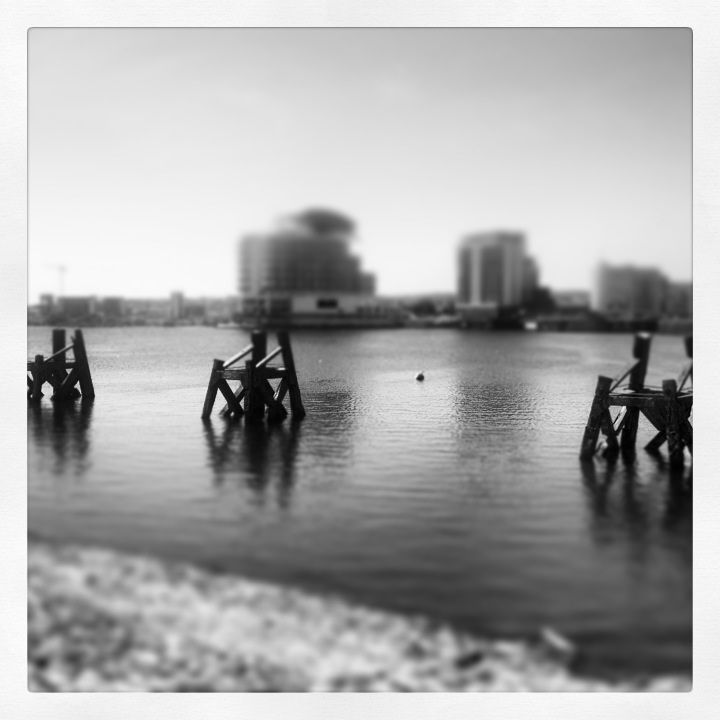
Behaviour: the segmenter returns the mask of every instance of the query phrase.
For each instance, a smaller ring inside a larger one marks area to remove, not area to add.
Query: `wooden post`
[[[265,405],[261,390],[259,386],[259,379],[256,375],[255,368],[255,364],[253,360],[248,360],[245,365],[246,371],[247,392],[245,396],[246,404],[245,412],[247,421],[251,421],[263,420]]]
[[[600,375],[598,379],[595,392],[581,446],[580,460],[592,460],[596,449],[602,421],[603,417],[603,413],[607,411],[607,400],[610,387],[612,383],[612,378]]]
[[[52,347],[53,365],[50,370],[51,376],[50,380],[56,392],[67,375],[66,364],[67,360],[66,353],[61,351],[66,347],[66,333],[64,328],[57,328],[52,330]]]
[[[686,353],[690,361],[685,365],[680,374],[677,381],[678,392],[682,391],[689,377],[692,382],[693,376],[693,340],[692,336],[685,336],[685,347]]]
[[[689,421],[688,416],[689,411],[681,407],[680,430],[681,436],[691,455],[693,451],[693,428]]]
[[[665,416],[664,405],[657,403],[651,407],[642,407],[640,411],[649,421],[657,431],[655,436],[645,445],[645,450],[652,453],[656,453],[660,447],[666,440],[665,429]]]
[[[630,373],[629,388],[632,390],[642,390],[647,369],[648,362],[652,337],[649,333],[641,332],[635,335],[633,350],[633,356],[638,362]]]
[[[601,414],[600,425],[601,429],[607,440],[607,445],[603,455],[611,460],[615,459],[619,451],[619,447],[614,426],[608,407],[607,406]]]
[[[228,410],[224,414],[233,416],[237,418],[243,414],[243,410],[238,399],[227,382],[222,376],[221,371],[219,380],[217,386],[220,391],[226,400]]]
[[[61,350],[66,347],[66,332],[64,328],[56,329],[58,328],[52,330],[52,354],[57,356],[55,359],[55,366],[65,377],[66,355],[64,352],[60,353]]]
[[[637,361],[630,373],[628,387],[631,391],[638,392],[643,390],[646,376],[652,337],[647,333],[637,333],[634,342],[633,355]],[[628,462],[634,461],[636,450],[636,440],[640,409],[636,407],[628,407],[621,437],[621,448],[623,459]]]
[[[671,468],[677,469],[682,467],[684,463],[683,441],[680,430],[680,409],[677,402],[677,385],[675,379],[664,380],[662,385],[664,398],[666,403],[666,433],[670,463]]]
[[[39,402],[43,396],[42,387],[44,380],[44,357],[41,353],[35,356],[31,372],[32,372],[32,389],[30,395],[30,399],[35,402]]]
[[[651,453],[657,453],[662,445],[666,440],[666,434],[664,430],[659,432],[645,445],[645,450]]]
[[[251,357],[253,362],[253,366],[255,366],[267,355],[267,335],[265,331],[255,330],[251,332],[251,339],[253,347]]]
[[[292,350],[290,345],[289,336],[287,331],[279,331],[277,334],[279,344],[282,349],[282,353],[286,374],[286,379],[293,419],[300,419],[304,417],[306,413],[302,403],[301,395],[298,383]]]
[[[206,393],[205,400],[201,417],[205,419],[209,418],[214,404],[218,389],[219,375],[224,363],[223,360],[218,359],[214,359],[211,374]]]
[[[94,387],[92,382],[86,350],[82,331],[76,328],[73,343],[73,348],[81,393],[84,398],[91,399],[95,397]]]

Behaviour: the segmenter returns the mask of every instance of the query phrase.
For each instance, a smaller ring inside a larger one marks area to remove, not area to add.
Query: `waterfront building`
[[[127,319],[132,324],[162,324],[168,322],[170,318],[170,302],[169,298],[129,298],[124,301]]]
[[[241,319],[254,322],[278,322],[289,325],[379,324],[388,318],[389,308],[375,299],[375,277],[362,270],[359,258],[350,251],[355,225],[342,215],[327,210],[311,210],[286,218],[281,226],[271,232],[250,234],[240,239],[238,248]]]
[[[665,316],[672,318],[688,319],[692,318],[693,307],[692,290],[692,283],[688,282],[668,282],[665,304]]]
[[[57,306],[61,315],[69,319],[81,319],[88,318],[95,315],[97,311],[97,299],[93,296],[62,296],[57,299]]]
[[[668,285],[666,277],[656,268],[646,267],[637,267],[630,265],[614,266],[606,264],[600,264],[597,274],[597,310],[608,317],[622,319],[639,319],[658,318],[663,314]]]
[[[532,301],[540,285],[539,281],[540,277],[539,267],[537,261],[532,257],[526,255],[523,259],[522,301],[524,304]]]
[[[185,313],[185,301],[184,294],[178,290],[170,294],[169,313],[169,321],[176,322],[184,317]]]
[[[557,312],[578,312],[590,310],[591,302],[590,293],[585,290],[566,290],[562,291],[552,291],[552,298]]]
[[[461,243],[458,253],[458,310],[468,324],[480,324],[493,321],[505,309],[521,306],[528,284],[534,281],[533,275],[537,268],[530,262],[526,262],[524,234],[517,232],[497,231],[468,235]]]
[[[125,311],[123,298],[118,296],[111,296],[109,297],[103,297],[98,303],[98,311],[105,322],[114,323],[119,321],[123,318]]]

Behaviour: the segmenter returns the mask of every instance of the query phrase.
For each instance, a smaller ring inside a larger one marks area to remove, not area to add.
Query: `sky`
[[[237,241],[243,234],[270,230],[281,216],[310,207],[329,207],[352,217],[359,227],[353,248],[366,270],[376,273],[378,293],[388,295],[455,291],[457,278],[456,253],[461,238],[469,233],[501,229],[525,232],[528,252],[539,262],[541,283],[556,289],[591,289],[598,262],[659,267],[671,280],[690,281],[692,244],[692,33],[686,29],[31,29],[28,36],[28,294],[31,303],[42,293],[160,298],[178,289],[190,296],[225,296],[237,292]]]

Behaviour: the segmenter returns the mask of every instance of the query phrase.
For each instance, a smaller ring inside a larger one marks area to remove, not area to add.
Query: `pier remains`
[[[581,446],[580,459],[584,461],[591,460],[599,448],[598,440],[601,432],[605,439],[604,456],[610,460],[621,454],[625,462],[634,460],[638,422],[641,415],[649,421],[657,432],[644,449],[655,453],[667,441],[670,465],[674,470],[684,465],[684,447],[692,454],[693,429],[689,419],[692,408],[693,396],[692,387],[686,388],[692,381],[692,336],[685,337],[685,350],[689,360],[676,379],[664,379],[661,387],[646,386],[645,381],[652,337],[647,333],[639,333],[635,336],[633,352],[634,361],[615,379],[599,375]],[[614,420],[611,415],[611,408],[617,408],[618,412]]]
[[[28,399],[32,402],[39,402],[44,395],[42,391],[44,384],[48,383],[54,390],[50,400],[57,401],[75,400],[80,397],[84,399],[93,399],[95,395],[82,330],[76,329],[70,343],[66,343],[66,329],[52,329],[52,354],[46,358],[41,354],[35,355],[33,360],[27,361],[27,371]],[[72,358],[67,357],[72,352]]]
[[[293,419],[300,419],[305,416],[289,336],[285,330],[277,333],[278,347],[267,354],[267,333],[257,330],[251,333],[251,344],[227,360],[214,359],[201,417],[205,420],[210,417],[218,390],[225,397],[226,404],[219,413],[225,417],[238,418],[245,415],[246,421],[262,421],[267,412],[267,420],[271,423],[283,421],[289,414],[282,402],[288,395]],[[269,364],[278,355],[282,356],[283,366],[274,366]],[[239,381],[239,386],[233,391],[228,381]],[[236,363],[247,356],[244,367],[236,367]],[[271,384],[271,380],[279,380],[275,389]]]

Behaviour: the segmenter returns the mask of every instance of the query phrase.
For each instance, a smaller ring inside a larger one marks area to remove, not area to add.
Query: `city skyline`
[[[240,236],[266,228],[275,218],[316,204],[337,209],[357,221],[359,239],[353,246],[384,295],[453,291],[456,287],[455,253],[464,235],[505,228],[523,233],[541,268],[540,283],[559,289],[590,288],[599,262],[657,267],[674,281],[691,279],[691,38],[689,30],[69,30],[32,29],[29,35],[29,301],[46,292],[56,294],[61,280],[65,294],[163,296],[178,288],[191,295],[222,296],[236,291],[235,248]]]

